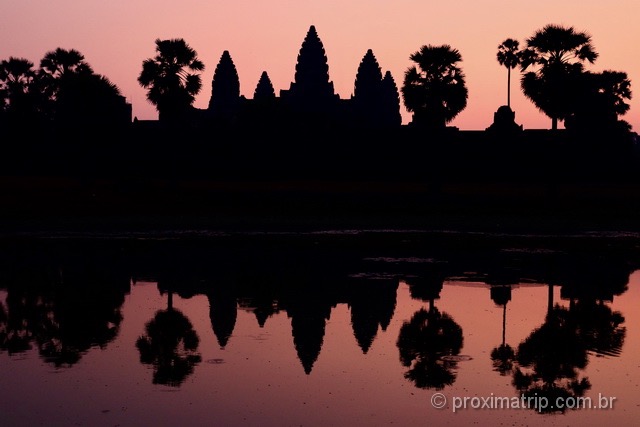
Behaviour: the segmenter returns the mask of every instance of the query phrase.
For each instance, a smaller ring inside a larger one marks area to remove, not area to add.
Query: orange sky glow
[[[632,84],[631,110],[623,117],[638,133],[640,125],[640,0],[562,0],[539,0],[535,2],[496,0],[456,0],[445,2],[405,0],[329,0],[321,2],[308,0],[237,0],[127,1],[28,0],[6,2],[0,15],[0,60],[15,57],[25,58],[37,65],[46,52],[59,48],[79,50],[96,72],[109,78],[133,106],[133,115],[139,119],[157,119],[156,108],[146,100],[146,92],[137,82],[143,60],[155,56],[155,39],[182,38],[194,49],[206,66],[202,74],[203,86],[193,106],[206,109],[210,98],[213,73],[223,51],[228,50],[239,73],[241,94],[251,99],[262,70],[267,72],[277,93],[288,88],[294,77],[297,54],[310,25],[315,25],[327,53],[330,77],[342,99],[351,97],[358,66],[367,49],[372,49],[383,71],[390,71],[400,89],[407,68],[413,64],[408,57],[423,45],[448,44],[460,51],[469,94],[467,108],[449,124],[464,130],[482,130],[491,124],[495,110],[507,101],[507,70],[496,61],[497,46],[506,38],[517,38],[521,44],[537,30],[548,24],[566,25],[590,34],[599,58],[586,68],[593,71],[613,70],[626,72]],[[551,123],[520,91],[518,69],[512,72],[512,107],[516,113],[516,121],[527,129],[550,128]],[[402,107],[403,123],[408,123],[412,116]]]

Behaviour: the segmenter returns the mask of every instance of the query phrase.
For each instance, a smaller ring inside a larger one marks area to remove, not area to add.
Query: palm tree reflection
[[[517,357],[518,366],[514,371],[513,384],[521,393],[523,397],[547,397],[551,403],[559,398],[580,397],[592,386],[588,379],[579,372],[584,370],[588,362],[586,347],[583,339],[578,332],[577,326],[568,309],[557,305],[548,314],[544,323],[536,329],[518,346]],[[566,407],[550,406],[537,409],[547,412],[564,412]]]
[[[411,368],[405,373],[405,377],[414,383],[416,387],[442,389],[446,386],[453,384],[456,378],[455,370],[457,366],[456,360],[445,356],[458,356],[463,343],[463,335],[461,327],[446,313],[441,313],[437,308],[433,307],[428,310],[422,308],[414,314],[409,322],[405,322],[401,328],[397,343],[400,353],[400,359],[403,366]]]
[[[161,384],[176,387],[180,386],[189,375],[193,373],[194,367],[201,362],[201,356],[197,351],[199,344],[199,338],[190,321],[183,313],[176,309],[169,302],[169,308],[157,311],[153,319],[148,322],[145,327],[146,334],[139,337],[136,342],[136,346],[139,350],[141,363],[153,365],[153,384]]]
[[[503,286],[493,286],[490,288],[491,298],[498,306],[502,306],[502,341],[500,345],[492,350],[491,357],[493,364],[493,369],[498,372],[503,376],[510,374],[512,370],[515,356],[515,350],[508,344],[506,344],[506,310],[507,304],[511,299],[511,286],[507,285]]]
[[[412,279],[409,285],[411,294],[414,299],[429,300],[429,309],[422,308],[415,313],[410,320],[402,325],[397,342],[402,366],[409,367],[404,376],[419,388],[429,388],[442,389],[446,386],[453,384],[456,378],[457,361],[455,357],[459,354],[463,344],[463,335],[462,328],[447,313],[441,312],[434,306],[434,300],[438,298],[443,285],[443,278],[440,274],[428,275]]]

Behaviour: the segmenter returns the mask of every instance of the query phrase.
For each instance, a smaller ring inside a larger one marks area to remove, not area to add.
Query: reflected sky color
[[[532,410],[468,410],[453,414],[451,408],[437,410],[430,406],[430,397],[438,390],[417,388],[403,376],[406,369],[399,363],[397,341],[401,326],[428,303],[412,299],[407,284],[401,282],[397,292],[397,303],[393,318],[385,331],[379,331],[367,354],[363,354],[353,335],[349,305],[342,303],[335,305],[326,324],[322,348],[311,374],[305,374],[295,351],[291,333],[291,320],[284,311],[274,314],[260,327],[253,312],[240,308],[233,334],[224,349],[220,348],[211,328],[208,299],[201,294],[185,299],[174,296],[173,305],[188,318],[200,338],[199,350],[202,360],[179,388],[152,384],[152,369],[140,362],[135,342],[157,310],[166,309],[167,294],[161,295],[155,282],[139,282],[132,286],[122,308],[123,320],[118,338],[102,349],[93,348],[84,355],[79,363],[69,368],[56,369],[39,358],[36,350],[11,356],[0,352],[0,374],[4,380],[0,408],[7,425],[133,425],[203,425],[211,423],[218,425],[278,426],[287,425],[423,425],[427,418],[429,425],[465,425],[480,421],[484,425],[597,425],[605,423],[631,426],[640,414],[637,403],[640,356],[640,273],[630,275],[628,290],[606,305],[625,316],[626,338],[620,357],[600,356],[590,352],[584,373],[593,384],[586,396],[616,396],[615,410],[581,410],[545,416]],[[452,317],[463,330],[464,342],[460,355],[468,359],[457,363],[455,383],[441,390],[450,400],[455,396],[518,396],[509,376],[501,376],[491,368],[490,351],[501,342],[502,309],[490,299],[489,289],[485,284],[447,281],[434,305]],[[515,347],[544,322],[548,294],[546,285],[515,285],[508,305],[506,342]],[[566,308],[569,304],[555,288],[554,301]],[[6,301],[6,291],[0,291],[0,301]]]
[[[636,53],[640,42],[640,3],[636,0],[614,0],[607,2],[592,0],[541,0],[534,2],[500,0],[443,2],[402,0],[391,2],[383,0],[325,1],[298,0],[250,1],[167,1],[110,1],[34,0],[5,2],[0,17],[0,60],[14,56],[29,59],[37,65],[45,53],[59,47],[79,50],[96,72],[106,76],[119,87],[133,107],[133,114],[140,119],[157,119],[157,111],[145,98],[146,92],[136,83],[143,60],[154,55],[154,39],[183,38],[194,48],[205,65],[202,90],[195,102],[197,108],[206,108],[210,98],[213,73],[224,49],[229,51],[239,73],[241,94],[251,99],[262,70],[267,71],[276,91],[287,89],[293,80],[298,51],[310,25],[315,25],[327,53],[330,77],[340,98],[349,98],[352,93],[357,68],[368,48],[372,49],[383,71],[390,71],[400,88],[405,70],[412,64],[408,56],[426,44],[449,44],[461,52],[469,93],[468,107],[450,124],[466,130],[481,130],[489,126],[498,107],[507,103],[507,70],[496,61],[497,46],[506,38],[516,38],[522,43],[537,30],[550,23],[565,25],[591,34],[599,59],[587,69],[594,71],[612,70],[626,72],[632,83],[632,91],[640,82],[640,56]],[[512,78],[512,107],[516,113],[516,121],[527,129],[550,128],[550,120],[521,94],[518,72]],[[630,111],[623,117],[637,132],[640,128],[640,101],[632,98]],[[411,116],[401,107],[405,124]]]

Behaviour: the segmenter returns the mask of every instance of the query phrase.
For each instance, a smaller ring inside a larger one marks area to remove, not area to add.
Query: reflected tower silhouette
[[[291,320],[293,342],[299,359],[306,374],[310,374],[315,363],[320,353],[324,339],[326,323],[330,318],[331,311],[337,303],[337,299],[333,293],[333,287],[328,283],[307,277],[309,281],[305,283],[288,283],[282,299],[282,306]]]
[[[213,286],[206,293],[209,304],[209,315],[213,331],[221,348],[225,348],[234,330],[237,318],[237,313],[238,305],[234,287],[227,284],[219,284]]]
[[[391,321],[395,308],[399,283],[397,279],[353,279],[349,284],[349,293],[348,302],[351,312],[351,319],[354,335],[363,353],[367,353],[375,338],[379,328],[384,332]]]

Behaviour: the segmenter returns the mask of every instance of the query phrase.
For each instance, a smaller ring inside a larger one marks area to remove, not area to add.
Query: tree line
[[[584,132],[631,132],[631,125],[620,118],[630,109],[631,82],[625,72],[609,70],[600,72],[589,71],[586,66],[595,62],[598,56],[590,35],[571,27],[549,24],[538,30],[524,41],[522,49],[518,40],[508,37],[498,46],[496,59],[507,71],[507,109],[511,104],[511,72],[517,68],[521,71],[520,85],[522,92],[543,113],[551,119],[551,129],[558,129],[558,122],[563,121],[566,129]],[[119,88],[106,77],[95,72],[79,51],[58,48],[45,54],[38,67],[25,58],[11,57],[0,62],[0,124],[7,126],[40,124],[60,127],[128,125],[131,119],[131,106],[121,94]],[[444,128],[467,107],[468,96],[461,53],[450,45],[427,45],[410,54],[409,58],[413,64],[405,70],[403,83],[398,91],[389,72],[383,76],[371,49],[363,58],[361,67],[367,63],[374,82],[386,81],[392,93],[385,98],[392,111],[392,117],[399,117],[400,98],[412,117],[411,126],[428,128]],[[144,60],[137,81],[147,92],[147,100],[156,107],[161,122],[181,122],[195,111],[193,104],[202,87],[201,73],[206,69],[197,52],[183,39],[155,40],[155,56]],[[254,98],[267,99],[275,95],[267,73],[263,71]],[[237,75],[225,81],[231,83],[217,89],[219,93],[240,91]],[[355,92],[363,92],[367,85],[356,81]],[[361,115],[374,117],[377,113],[364,109]],[[231,60],[226,50],[219,65]],[[328,78],[327,62],[318,65],[324,68]],[[376,117],[368,123],[380,122],[380,117]],[[394,106],[394,90],[398,102]]]

